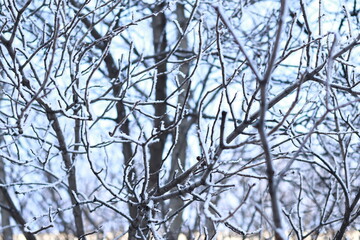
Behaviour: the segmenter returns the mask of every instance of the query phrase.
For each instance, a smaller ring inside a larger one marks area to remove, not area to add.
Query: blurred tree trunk
[[[61,235],[65,237],[63,238],[70,239],[70,236],[75,235],[76,232],[75,227],[72,223],[67,220],[64,213],[62,212],[60,212],[58,216],[59,219],[61,223],[62,228],[60,232]],[[54,203],[53,207],[57,209],[59,209],[62,207],[61,204],[61,199],[59,199],[59,196],[58,196],[56,191],[51,190],[50,192],[49,190],[49,196],[52,202]],[[50,182],[54,181],[53,175],[49,174],[46,174],[46,178],[48,182]]]
[[[119,124],[123,123],[122,124],[120,128],[120,131],[128,135],[130,135],[130,133],[129,122],[127,118],[124,122],[123,120],[126,116],[126,113],[124,105],[120,100],[116,104],[117,115],[116,119],[116,123]],[[130,142],[125,142],[123,143],[122,144],[122,152],[124,159],[124,163],[126,167],[129,167],[129,165],[133,155],[132,147]],[[130,166],[129,174],[125,177],[127,177],[129,183],[132,184],[136,178],[136,173],[134,168]],[[128,206],[129,208],[129,212],[132,219],[136,219],[137,217],[138,212],[136,206],[129,204]],[[130,224],[129,225],[129,239],[137,239],[136,236],[137,229],[132,226],[134,225]],[[120,85],[115,85],[113,91],[114,97],[119,97],[121,90]],[[112,70],[108,68],[110,75],[112,71],[114,74],[115,72],[113,68]],[[131,198],[132,201],[136,202],[136,199]]]
[[[126,117],[126,110],[124,105],[122,101],[117,101],[116,106],[117,116],[115,120],[116,124],[121,124],[120,129],[121,132],[127,135],[130,135],[129,119],[124,120]],[[108,71],[109,79],[117,79],[119,74],[120,70],[116,67],[114,59],[111,55],[107,55],[105,61]],[[122,151],[124,162],[125,167],[129,167],[131,160],[133,156],[133,151],[130,142],[122,142]],[[130,184],[134,183],[136,179],[136,172],[134,168],[130,167],[128,175],[126,176]],[[138,212],[136,206],[129,204],[129,212],[132,219],[136,219]],[[113,88],[113,93],[114,97],[120,98],[121,92],[121,87],[119,84],[115,84]],[[133,225],[129,223],[129,239],[136,239],[136,233],[137,229],[133,227]],[[136,202],[137,199],[131,198],[132,201]]]
[[[85,237],[81,237],[85,234],[83,221],[82,216],[82,210],[75,197],[74,194],[77,194],[77,184],[75,162],[75,154],[71,159],[66,142],[65,137],[61,128],[59,120],[54,112],[46,105],[44,105],[45,110],[46,109],[49,122],[52,122],[52,127],[55,132],[59,145],[62,150],[61,154],[67,171],[67,177],[69,186],[68,191],[73,207],[72,210],[76,228],[76,236],[83,240],[87,239]],[[76,129],[80,126],[75,126]]]
[[[77,187],[76,170],[75,166],[76,160],[80,146],[81,142],[81,120],[77,119],[76,118],[74,128],[74,138],[75,136],[74,152],[71,157],[71,161],[69,163],[64,157],[66,167],[69,171],[68,180],[70,189],[69,193],[72,200],[72,204],[76,204],[73,209],[73,213],[75,221],[76,230],[76,234],[78,238],[85,239],[85,237],[80,237],[85,234],[81,208],[77,203],[76,199],[72,195],[77,193]],[[73,100],[76,104],[80,101],[75,89],[73,87]],[[74,116],[81,115],[80,111],[81,108],[74,109]],[[76,81],[76,88],[79,89],[79,83],[80,82]],[[68,164],[71,163],[71,165]]]
[[[24,236],[26,240],[36,240],[36,239],[35,235],[25,230],[24,227],[26,225],[26,221],[25,220],[18,209],[16,208],[15,204],[12,199],[9,193],[5,187],[0,187],[1,197],[2,197],[4,201],[0,202],[8,207],[8,211],[12,217],[18,225]],[[0,177],[0,184],[5,184],[5,181],[4,183]]]
[[[127,118],[124,122],[124,118],[126,117],[126,110],[124,105],[122,101],[116,101],[116,111],[117,115],[115,119],[116,124],[121,124],[119,130],[125,134],[130,135],[129,121]],[[119,78],[120,70],[116,63],[116,62],[112,55],[109,52],[104,59],[107,71],[107,79],[112,80]],[[133,155],[132,147],[130,142],[123,142],[122,145],[122,153],[124,158],[124,162],[125,166],[129,165]],[[82,22],[85,24],[86,28],[90,30],[91,34],[95,40],[100,40],[103,36],[94,28],[93,23],[86,18],[82,18]],[[121,86],[116,80],[113,87],[113,93],[114,97],[121,98]],[[136,172],[135,172],[134,168],[131,168],[127,177],[130,184],[136,179]],[[137,211],[136,207],[129,204],[129,208],[130,216],[135,220],[137,216]],[[136,229],[130,223],[129,232],[129,239],[136,239]],[[106,43],[96,45],[101,51],[105,51],[106,47]],[[71,1],[74,6],[80,8],[80,5],[75,1]]]
[[[155,6],[153,10],[154,13],[160,12],[152,18],[153,46],[154,46],[155,62],[156,64],[160,63],[158,67],[157,68],[157,80],[155,88],[155,97],[157,101],[165,100],[167,95],[166,91],[167,89],[167,75],[165,74],[167,70],[166,61],[159,63],[163,60],[166,55],[165,52],[167,46],[166,29],[166,24],[167,20],[165,15],[162,10],[166,5],[165,1]],[[164,149],[166,137],[166,134],[160,134],[158,140],[149,146],[150,150],[150,169],[149,190],[155,188],[159,187],[159,172],[161,168],[162,164],[162,157]],[[154,105],[156,118],[154,121],[154,128],[160,129],[162,122],[165,123],[166,111],[166,103]]]
[[[10,221],[11,215],[9,211],[1,207],[0,206],[1,222],[1,227],[3,228],[2,235],[2,239],[5,240],[12,240],[13,238],[13,233],[12,228],[8,227],[10,226]],[[5,164],[3,158],[0,158],[0,180],[2,180],[5,184],[6,182],[6,177]],[[0,203],[5,204],[6,202],[5,197],[2,192],[1,190],[0,193]],[[2,93],[3,91],[2,86],[0,86],[0,97],[2,100]],[[0,143],[4,142],[3,136],[0,136]],[[0,76],[4,78],[1,68],[0,70]],[[0,66],[2,69],[2,64]]]
[[[186,152],[188,148],[187,140],[188,132],[191,126],[192,122],[186,118],[184,118],[178,128],[178,130],[174,135],[174,141],[176,142],[171,158],[171,168],[170,173],[181,173],[182,169],[184,169],[186,163],[186,159],[187,155]],[[167,238],[170,240],[177,240],[179,235],[181,232],[181,227],[183,224],[182,212],[179,212],[170,223],[169,230]],[[187,19],[185,15],[185,9],[184,4],[177,3],[176,12],[177,20],[183,32],[186,30]],[[190,67],[188,62],[181,64],[179,69],[181,74],[178,74],[178,82],[181,86],[189,74]],[[172,211],[170,215],[174,213],[184,205],[184,201],[179,197],[177,197],[170,200],[169,207]],[[186,89],[189,85],[185,83],[182,87],[183,92],[178,96],[178,103],[182,106],[186,107],[185,99],[186,95]],[[189,50],[188,42],[187,38],[180,33],[177,37],[182,38],[179,48],[182,50]],[[186,57],[178,56],[179,60],[184,60]],[[171,174],[170,178],[174,177]],[[178,133],[178,136],[175,135]]]
[[[1,218],[1,226],[3,229],[2,233],[1,235],[3,240],[11,240],[13,239],[13,235],[12,228],[8,227],[10,226],[10,216],[11,218],[10,212],[6,209],[2,207],[0,208]],[[6,177],[5,166],[4,162],[2,158],[0,158],[0,178],[5,184],[6,180]],[[4,195],[1,190],[0,193],[0,200],[1,204],[7,205],[6,202],[6,200]],[[2,138],[0,138],[0,142],[2,143],[3,142]]]
[[[0,203],[4,205],[7,209],[0,207],[1,221],[1,225],[4,229],[2,233],[2,240],[13,240],[13,233],[12,228],[8,227],[11,225],[11,216],[19,226],[24,235],[27,240],[36,240],[35,236],[31,233],[24,231],[23,227],[26,223],[24,219],[15,205],[9,194],[7,189],[4,187],[0,188]],[[0,184],[6,184],[6,178],[5,163],[3,159],[4,158],[0,158]],[[0,139],[0,143],[5,142],[3,137],[1,134]],[[3,90],[1,85],[0,90],[1,94],[0,99],[2,99],[2,94]],[[1,71],[0,76],[4,77]],[[1,63],[1,67],[3,67]]]
[[[167,20],[165,15],[162,11],[166,5],[165,1],[164,1],[152,9],[155,14],[152,18],[153,43],[155,59],[155,64],[159,64],[157,68],[157,81],[155,87],[155,99],[158,101],[165,100],[167,95],[166,91],[167,89],[167,77],[165,73],[167,70],[166,61],[162,62],[166,55],[165,52],[167,46],[166,29],[166,24]],[[148,192],[159,187],[159,172],[162,166],[162,157],[164,149],[166,137],[166,134],[160,134],[157,140],[149,146],[150,156],[149,163],[149,172],[150,174],[149,179],[144,179],[148,182]],[[143,239],[143,236],[148,236],[149,229],[147,225],[147,219],[144,215],[145,213],[136,209],[136,216],[132,216],[134,220],[129,229],[129,239]],[[161,125],[165,124],[166,110],[166,103],[153,105],[156,118],[154,120],[154,128],[160,129]],[[130,212],[131,210],[133,207],[130,207]]]

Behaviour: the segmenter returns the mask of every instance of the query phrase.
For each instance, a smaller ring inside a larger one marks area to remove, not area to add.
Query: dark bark
[[[0,207],[1,221],[1,227],[4,229],[2,233],[3,237],[3,240],[12,240],[13,238],[13,233],[12,228],[8,227],[10,226],[10,219],[11,215],[9,211],[7,209]],[[0,159],[0,181],[1,179],[4,183],[6,179],[5,165],[3,159]],[[3,195],[3,191],[0,191],[0,201],[2,204],[6,204],[6,201],[7,203],[4,193]]]
[[[155,58],[155,62],[158,63],[163,60],[163,55],[160,55],[160,53],[165,52],[167,46],[166,29],[166,18],[165,14],[161,11],[165,6],[165,2],[160,3],[162,4],[156,6],[153,10],[153,12],[160,12],[152,18],[153,44],[156,57]],[[166,134],[163,133],[158,136],[158,141],[150,145],[150,169],[149,190],[155,188],[159,187],[159,172],[161,168],[162,164],[162,157],[164,149],[166,137]],[[155,90],[155,95],[156,100],[165,100],[167,95],[166,93],[167,87],[167,74],[162,74],[167,71],[166,61],[158,65],[157,71],[158,75]],[[158,104],[154,105],[155,111],[155,116],[157,117],[154,121],[154,127],[159,129],[161,125],[161,122],[165,120],[164,118],[166,114],[166,103],[162,104]]]
[[[25,231],[24,227],[26,223],[25,219],[23,217],[20,212],[15,205],[9,193],[5,187],[2,187],[0,186],[1,193],[4,200],[4,202],[2,202],[8,206],[8,210],[11,216],[20,227],[21,225],[20,229],[24,235],[27,240],[36,240],[36,239],[35,235],[27,231]],[[0,178],[0,184],[4,184],[4,183]]]
[[[68,193],[70,196],[71,202],[73,206],[73,210],[72,208],[76,229],[76,236],[79,238],[85,234],[84,230],[84,226],[82,216],[82,212],[81,207],[78,203],[73,194],[77,194],[77,189],[76,170],[75,165],[68,152],[66,143],[65,138],[58,119],[55,113],[50,110],[49,107],[45,106],[47,113],[48,121],[52,122],[52,126],[56,134],[63,160],[66,168],[68,172],[68,185],[69,183]],[[85,240],[85,237],[80,238]]]
[[[117,116],[115,119],[116,124],[121,124],[120,131],[130,136],[129,120],[127,119],[123,121],[126,116],[126,112],[125,107],[122,101],[116,101],[116,108]],[[117,79],[119,78],[120,71],[112,55],[109,53],[105,56],[104,61],[108,74],[106,77],[110,80]],[[122,145],[122,152],[124,159],[124,163],[127,167],[133,155],[132,147],[130,142],[124,142]],[[102,35],[95,29],[93,25],[88,18],[82,18],[82,21],[85,25],[87,29],[91,29],[91,36],[96,40],[102,39]],[[121,85],[115,82],[113,89],[113,93],[114,97],[120,97],[121,91]],[[137,210],[136,206],[129,205],[129,209],[130,215],[135,220],[137,215]],[[136,233],[136,229],[130,223],[129,232],[129,239],[135,238]],[[130,171],[127,177],[130,183],[131,183],[133,179],[136,179],[136,173],[134,169],[130,169]],[[105,51],[106,47],[106,43],[102,43],[95,46],[101,50],[101,51]],[[71,1],[74,6],[79,7],[81,6],[75,1]],[[130,200],[135,201],[135,198]]]
[[[188,132],[192,124],[191,120],[185,118],[181,122],[179,126],[179,135],[172,137],[177,138],[176,143],[172,155],[171,173],[181,173],[181,169],[179,165],[180,163],[183,168],[185,166],[187,154],[186,153],[188,147],[187,140]],[[170,230],[167,237],[170,240],[177,240],[179,235],[181,232],[181,226],[183,225],[182,212],[181,210],[174,218],[169,226]],[[186,30],[187,19],[185,15],[185,10],[184,5],[177,3],[176,13],[177,19],[183,32]],[[186,79],[189,74],[190,67],[188,62],[181,64],[179,71],[183,74],[178,75],[179,84],[182,84]],[[184,204],[183,199],[177,197],[170,200],[169,208],[174,212],[178,211]],[[188,50],[188,42],[186,37],[179,34],[179,38],[182,38],[180,45],[180,50]],[[185,107],[186,105],[186,91],[183,91],[178,98],[178,103]],[[184,84],[182,88],[184,90],[189,85]],[[185,58],[179,57],[179,61],[180,60]]]
[[[71,191],[74,191],[73,194],[77,194],[77,190],[76,169],[75,164],[77,156],[76,152],[79,151],[81,140],[81,121],[78,119],[75,120],[74,133],[75,140],[74,149],[74,153],[72,154],[72,158],[70,162],[68,161],[67,157],[63,157],[67,170],[69,171],[68,180]],[[76,233],[77,237],[79,237],[79,238],[84,235],[84,228],[82,215],[82,211],[80,207],[77,203],[75,199],[73,199],[73,195],[69,192],[70,195],[72,200],[72,204],[76,206],[73,209],[73,214],[75,219]],[[76,104],[77,103],[79,99],[75,90],[73,90],[73,100]],[[80,109],[76,109],[75,108],[74,113],[75,116],[79,114]],[[76,83],[78,89],[79,85],[78,80]],[[81,238],[85,240],[85,237]],[[55,127],[53,126],[53,127],[55,131]]]
[[[36,98],[36,100],[41,107],[45,110],[47,117],[48,121],[52,123],[52,127],[54,131],[57,138],[62,156],[62,159],[68,172],[68,182],[69,186],[68,191],[71,201],[74,206],[72,210],[76,227],[76,234],[79,238],[84,235],[83,220],[82,221],[81,207],[77,202],[73,195],[77,193],[77,189],[76,174],[75,166],[71,159],[67,149],[67,146],[63,132],[60,125],[59,120],[54,111],[40,98]],[[1,38],[1,41],[6,48],[10,56],[14,62],[18,61],[16,57],[15,52],[10,42],[3,38]],[[26,76],[21,68],[20,73],[22,77],[22,83],[23,87],[27,88],[30,92],[34,92],[30,84],[30,82],[26,77]],[[20,219],[21,215],[17,215],[17,221],[22,219]],[[12,202],[10,196],[6,195],[10,198],[7,200]],[[19,132],[22,132],[22,129],[19,129]],[[5,194],[4,190],[2,194]],[[86,238],[81,238],[84,240]],[[13,219],[14,217],[12,212]],[[25,224],[25,222],[22,224],[21,225]]]
[[[354,219],[350,220],[352,214],[360,199],[360,191],[358,191],[355,197],[353,202],[350,206],[346,207],[343,220],[340,228],[336,234],[334,239],[336,240],[340,240],[343,239],[344,235],[345,234],[347,229],[353,220],[356,220]]]
[[[12,240],[13,238],[13,233],[12,228],[8,227],[10,226],[10,219],[11,217],[10,212],[3,208],[0,208],[1,220],[1,226],[4,230],[3,231],[3,240]],[[6,177],[5,164],[4,160],[0,157],[0,179],[4,182],[6,182]],[[6,201],[5,197],[2,192],[1,190],[0,193],[0,203],[5,203]],[[0,143],[3,143],[4,141],[3,137],[0,137]],[[2,70],[2,64],[0,64],[0,71],[3,71]],[[0,72],[0,77],[4,77],[2,73],[3,72]],[[2,86],[0,86],[0,91],[3,91]],[[0,94],[1,99],[3,98],[2,94]]]

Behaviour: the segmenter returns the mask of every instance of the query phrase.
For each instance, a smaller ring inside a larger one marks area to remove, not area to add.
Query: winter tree
[[[359,4],[357,0],[204,1],[96,0],[0,0],[0,71],[1,76],[0,127],[0,206],[2,239],[7,240],[23,235],[27,240],[46,239],[46,234],[81,239],[177,239],[181,236],[190,239],[213,239],[230,236],[246,239],[317,239],[325,236],[338,240],[348,237],[359,228],[360,202],[360,141]]]

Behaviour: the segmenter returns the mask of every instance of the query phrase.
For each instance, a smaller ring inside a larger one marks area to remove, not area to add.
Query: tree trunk
[[[76,170],[75,165],[68,152],[66,142],[58,119],[55,113],[54,114],[48,106],[44,106],[47,112],[48,121],[52,122],[52,126],[56,134],[65,166],[68,172],[68,185],[69,183],[68,193],[70,196],[71,202],[73,206],[73,210],[72,208],[76,229],[76,236],[80,239],[85,240],[86,238],[81,236],[85,235],[84,228],[81,206],[77,202],[73,194],[77,194],[77,189]]]
[[[165,100],[167,95],[166,91],[167,87],[166,82],[168,77],[164,74],[167,70],[166,62],[159,63],[164,59],[164,53],[167,47],[166,30],[166,18],[162,10],[166,5],[165,0],[163,2],[155,6],[153,10],[154,13],[158,13],[152,19],[153,42],[155,58],[155,64],[159,64],[157,68],[157,82],[155,88],[155,99],[158,101]],[[166,134],[160,134],[157,141],[149,145],[150,156],[149,163],[150,161],[149,171],[150,175],[148,180],[148,187],[147,191],[149,192],[153,189],[159,187],[159,172],[162,166],[162,157],[164,149],[166,137]],[[137,209],[136,216],[132,216],[134,220],[129,229],[129,239],[142,239],[149,236],[149,230],[147,226],[147,220],[143,215],[142,209]],[[154,127],[159,129],[166,114],[166,103],[162,104],[158,104],[154,105],[155,115],[157,117],[154,121]]]
[[[24,227],[26,223],[25,219],[22,216],[20,212],[16,207],[12,199],[11,198],[9,193],[5,187],[0,187],[2,198],[3,196],[4,202],[2,202],[2,203],[7,205],[10,214],[17,224],[19,225],[20,229],[27,240],[36,240],[36,239],[35,235],[27,231],[25,231]],[[3,182],[0,177],[0,184],[4,184],[4,182]]]
[[[164,13],[160,12],[165,6],[166,4],[164,0],[162,3],[156,6],[153,10],[154,13],[159,12],[156,16],[154,16],[152,20],[153,42],[154,49],[156,57],[155,58],[155,62],[158,63],[163,60],[165,51],[167,46],[166,29],[166,17]],[[158,141],[150,145],[150,169],[149,190],[158,187],[159,183],[159,172],[161,168],[162,164],[162,157],[165,145],[166,135],[160,133]],[[167,74],[162,74],[167,71],[166,61],[158,65],[157,71],[158,75],[157,78],[157,82],[155,88],[155,97],[157,101],[165,100],[167,95],[166,91],[167,89]],[[154,121],[154,127],[159,129],[162,123],[166,119],[163,119],[166,114],[166,103],[162,104],[158,104],[154,105],[155,111],[155,116],[157,117]]]
[[[2,240],[12,240],[13,238],[13,233],[12,228],[8,227],[10,226],[10,221],[11,215],[9,211],[5,209],[0,207],[1,221],[1,226],[4,230],[2,236],[3,236]],[[4,160],[0,157],[0,180],[2,180],[5,184],[6,182],[6,177],[5,164]],[[0,192],[0,203],[1,203],[5,204],[6,202],[5,196],[3,194],[1,190]],[[0,139],[0,143],[3,143],[4,141],[3,137],[1,135]],[[0,90],[1,92],[3,91],[2,86],[0,86]],[[3,77],[3,75],[1,71],[0,76]],[[0,94],[0,98],[2,99],[2,94]]]
[[[180,163],[182,168],[184,168],[186,163],[186,151],[188,146],[187,142],[188,132],[190,128],[192,123],[187,119],[183,119],[179,126],[179,130],[177,131],[179,135],[173,138],[177,137],[175,146],[172,155],[172,161],[170,173],[181,173],[181,169],[179,165]],[[169,227],[168,238],[170,240],[177,240],[179,235],[181,232],[181,227],[183,224],[182,211],[176,214]],[[183,32],[185,31],[187,20],[185,16],[185,10],[183,4],[177,3],[176,13],[177,19]],[[178,75],[179,84],[182,84],[186,79],[189,74],[190,67],[187,62],[181,65],[179,70],[182,73]],[[184,204],[184,202],[181,198],[177,197],[170,200],[169,209],[174,213],[180,209]],[[180,49],[184,50],[188,50],[188,42],[186,36],[182,36],[181,34],[178,34],[178,37],[183,39],[180,44]],[[183,106],[186,107],[185,99],[186,91],[183,91],[178,97],[178,103]],[[187,84],[182,85],[182,90],[186,90]],[[184,57],[179,57],[178,58],[183,61]],[[170,176],[171,179],[174,176]]]
[[[1,227],[3,228],[2,237],[3,240],[11,240],[13,239],[13,235],[12,228],[8,227],[10,226],[10,216],[11,218],[10,212],[6,209],[1,207],[0,209],[1,219]],[[5,166],[4,162],[2,158],[0,158],[0,179],[4,182],[6,182],[6,177]],[[5,205],[6,204],[6,200],[4,195],[1,190],[0,193],[0,202]],[[7,207],[9,207],[8,204]]]

